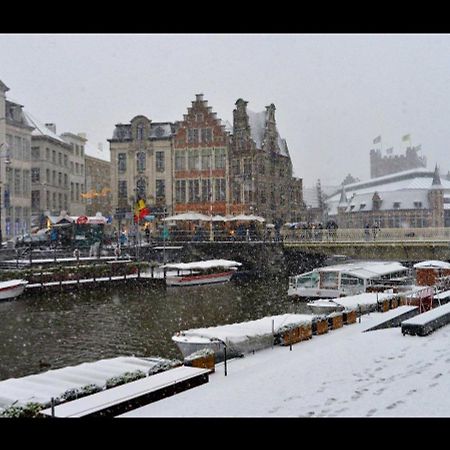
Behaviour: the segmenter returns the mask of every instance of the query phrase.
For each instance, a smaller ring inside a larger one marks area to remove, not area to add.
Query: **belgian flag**
[[[134,210],[134,222],[136,223],[140,220],[144,218],[145,216],[150,214],[150,210],[146,205],[144,199],[140,199],[136,202]]]

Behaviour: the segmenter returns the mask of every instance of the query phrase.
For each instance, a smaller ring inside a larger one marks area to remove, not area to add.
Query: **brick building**
[[[174,139],[174,212],[179,213],[190,211],[214,215],[218,214],[223,215],[228,214],[229,182],[228,152],[229,136],[225,124],[217,115],[203,98],[203,94],[197,94],[196,99],[188,109],[181,122],[176,123],[176,132]]]

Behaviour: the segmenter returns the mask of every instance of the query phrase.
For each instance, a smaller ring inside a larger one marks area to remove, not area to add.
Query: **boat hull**
[[[223,272],[211,274],[200,274],[180,276],[172,276],[166,277],[166,285],[171,287],[180,286],[192,286],[210,284],[229,282],[235,271],[227,271],[227,272]]]
[[[335,298],[339,297],[343,295],[343,291],[336,289],[330,289],[308,288],[292,288],[290,287],[288,291],[288,295],[307,299],[312,298]]]
[[[28,282],[22,282],[12,286],[4,287],[0,287],[0,300],[5,300],[14,298],[22,294],[24,290],[27,283]]]
[[[310,307],[313,314],[322,315],[326,315],[330,314],[334,312],[339,312],[344,310],[344,307],[341,305],[336,305],[338,304],[332,305],[316,305],[310,304],[308,303],[309,308]]]
[[[214,351],[216,363],[224,360],[224,346],[222,342],[218,341],[213,341],[200,338],[198,341],[184,339],[183,337],[173,336],[172,339],[178,347],[184,358],[200,350],[207,349]],[[232,357],[237,355],[228,355],[227,353],[227,357]]]

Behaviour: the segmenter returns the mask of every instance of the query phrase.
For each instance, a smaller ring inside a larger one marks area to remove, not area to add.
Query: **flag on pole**
[[[144,199],[140,199],[136,202],[134,210],[134,222],[136,223],[141,219],[150,214],[150,210],[146,205]]]
[[[410,141],[410,134],[406,134],[408,135],[404,135],[402,138],[402,141]]]
[[[378,136],[373,140],[373,144],[376,144],[381,142],[381,136],[382,135]]]

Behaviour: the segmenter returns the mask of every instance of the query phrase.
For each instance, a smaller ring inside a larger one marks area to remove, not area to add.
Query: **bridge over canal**
[[[225,240],[216,240],[190,241],[166,241],[167,249],[176,244],[180,250],[177,258],[222,258],[242,261],[247,268],[256,270],[260,273],[274,273],[293,274],[308,270],[323,264],[326,260],[343,258],[373,260],[396,260],[408,263],[429,259],[450,260],[450,228],[412,228],[407,229],[382,229],[368,234],[362,229],[339,229],[334,232],[323,230],[316,231],[290,230],[282,235],[278,241],[261,239]],[[164,246],[158,246],[160,253]]]

